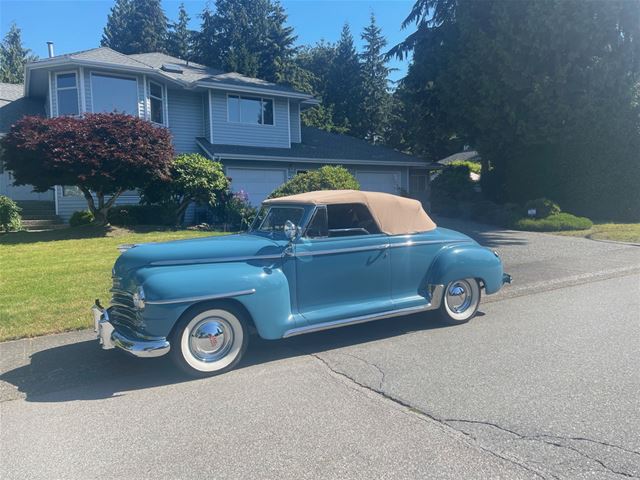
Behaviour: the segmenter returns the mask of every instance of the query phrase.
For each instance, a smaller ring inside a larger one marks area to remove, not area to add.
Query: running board
[[[361,316],[338,320],[294,328],[286,331],[282,337],[285,338],[347,326],[411,314],[438,309],[442,300],[444,289],[444,285],[429,285],[431,302],[424,305],[383,312]]]

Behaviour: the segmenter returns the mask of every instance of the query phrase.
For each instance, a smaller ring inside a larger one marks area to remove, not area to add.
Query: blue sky
[[[60,54],[97,47],[109,12],[113,4],[113,0],[44,0],[0,0],[0,33],[3,37],[11,22],[15,21],[21,29],[25,45],[41,57],[47,56],[46,41],[50,40],[55,43],[56,54]],[[299,44],[310,44],[320,40],[334,41],[338,39],[343,22],[349,22],[357,44],[361,45],[360,34],[364,26],[368,24],[370,12],[374,13],[391,47],[403,39],[411,31],[402,31],[400,25],[412,6],[414,0],[282,0],[289,17],[289,24],[295,28]],[[184,1],[191,18],[192,26],[195,30],[199,25],[198,15],[205,5],[206,1]],[[163,0],[163,6],[171,21],[177,16],[179,1]],[[393,60],[389,66],[399,69],[391,74],[393,81],[402,78],[406,72],[407,63]]]

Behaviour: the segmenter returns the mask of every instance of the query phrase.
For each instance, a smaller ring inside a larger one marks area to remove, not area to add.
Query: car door
[[[366,206],[359,204],[319,206],[306,231],[295,245],[296,291],[298,311],[309,324],[350,318],[388,310],[391,306],[390,266],[387,236],[379,232]]]

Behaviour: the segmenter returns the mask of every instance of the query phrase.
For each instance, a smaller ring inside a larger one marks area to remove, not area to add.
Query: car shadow
[[[0,375],[0,380],[13,385],[31,402],[64,402],[78,400],[93,400],[117,397],[123,392],[182,383],[195,380],[178,371],[167,356],[150,359],[139,359],[114,350],[106,351],[99,349],[95,339],[56,347],[37,352],[31,355],[29,364],[8,371]],[[432,312],[427,312],[314,333],[277,341],[264,340],[252,335],[247,353],[236,369],[242,369],[283,359],[323,352],[416,332],[448,327]]]
[[[518,231],[505,229],[500,227],[483,224],[467,220],[456,219],[443,217],[436,217],[437,224],[442,227],[455,230],[468,235],[482,245],[491,248],[498,248],[502,246],[510,246],[525,245],[529,243],[528,239]]]

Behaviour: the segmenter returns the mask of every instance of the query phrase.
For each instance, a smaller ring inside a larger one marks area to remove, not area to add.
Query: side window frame
[[[320,240],[329,238],[328,225],[328,213],[326,205],[320,205],[315,208],[310,220],[305,228],[303,236],[304,237],[310,240]],[[325,217],[326,223],[325,227],[326,235],[314,237],[308,237],[309,230],[315,220],[317,216],[321,210],[323,212]]]

